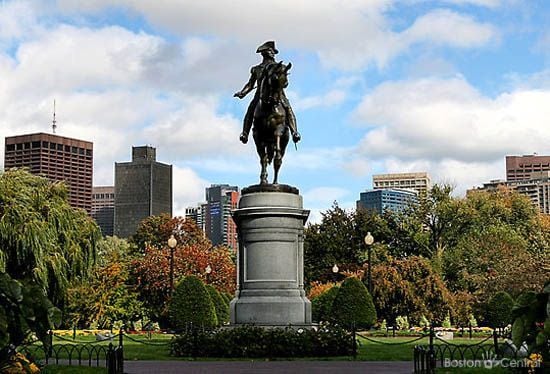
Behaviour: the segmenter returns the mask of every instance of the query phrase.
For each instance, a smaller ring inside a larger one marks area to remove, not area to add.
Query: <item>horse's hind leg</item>
[[[268,161],[268,157],[267,153],[264,148],[264,150],[260,155],[261,171],[260,178],[260,184],[267,184],[268,182],[268,175],[267,171]]]

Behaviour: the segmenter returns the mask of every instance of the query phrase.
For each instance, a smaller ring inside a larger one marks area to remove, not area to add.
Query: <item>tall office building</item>
[[[550,156],[540,156],[536,155],[510,156],[506,156],[506,181],[511,182],[531,180],[533,173],[550,171]]]
[[[417,201],[418,192],[410,189],[395,189],[383,189],[371,190],[360,193],[360,198],[356,203],[357,209],[369,209],[381,214],[386,210],[397,212],[402,211],[411,204]]]
[[[91,215],[99,226],[104,236],[113,236],[114,222],[114,205],[115,201],[114,186],[94,186],[92,189],[92,202]]]
[[[90,214],[92,205],[93,154],[93,143],[87,141],[65,137],[53,134],[38,133],[5,137],[5,170],[16,167],[28,167],[31,173],[41,175],[56,181],[65,181],[67,185],[69,194],[69,202],[71,206],[84,209]]]
[[[237,208],[240,194],[237,186],[230,186],[226,184],[216,184],[206,188],[206,211],[204,212],[205,222],[205,231],[207,236],[214,245],[223,244],[236,250],[238,245],[236,225],[231,216],[231,211]]]
[[[132,147],[132,162],[115,163],[115,198],[114,221],[114,235],[119,237],[126,238],[134,234],[140,222],[147,217],[164,213],[172,214],[172,165],[156,162],[156,149],[148,146]]]
[[[421,193],[426,193],[431,187],[431,180],[427,172],[418,172],[414,173],[397,173],[373,175],[373,189],[411,189]]]

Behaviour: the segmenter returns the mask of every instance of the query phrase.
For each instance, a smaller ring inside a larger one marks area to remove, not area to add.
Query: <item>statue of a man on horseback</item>
[[[281,62],[277,63],[274,56],[278,53],[274,41],[268,41],[258,47],[256,52],[261,54],[263,58],[261,63],[251,68],[251,74],[250,78],[241,91],[235,93],[234,96],[242,99],[256,87],[256,91],[254,97],[250,103],[243,122],[243,130],[239,138],[243,143],[247,143],[250,130],[252,129],[255,142],[262,168],[260,179],[261,184],[267,184],[267,165],[273,162],[274,166],[274,184],[278,183],[278,173],[290,135],[296,144],[302,138],[297,130],[296,119],[284,91],[288,84],[287,75],[292,63],[285,65]]]

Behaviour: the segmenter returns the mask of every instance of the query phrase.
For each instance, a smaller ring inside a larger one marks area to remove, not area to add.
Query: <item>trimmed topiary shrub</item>
[[[489,327],[498,328],[506,326],[512,322],[512,310],[514,306],[514,299],[506,292],[502,291],[495,294],[489,301],[486,307],[485,317]]]
[[[215,307],[209,293],[200,279],[195,276],[189,276],[182,279],[177,285],[169,305],[169,314],[172,327],[176,329],[183,329],[191,324],[197,327],[213,327],[218,325]]]
[[[338,293],[340,286],[334,286],[320,294],[316,297],[311,300],[312,306],[312,317],[313,321],[320,322],[329,322],[333,321],[332,314],[332,306],[335,298]]]
[[[229,322],[229,307],[220,294],[212,285],[206,285],[206,288],[210,295],[211,299],[214,304],[218,323],[220,325],[226,322]]]
[[[350,329],[354,323],[356,328],[367,329],[371,327],[376,321],[376,311],[373,303],[372,298],[364,284],[360,280],[355,277],[348,277],[342,284],[333,302],[332,309],[332,315],[335,322]]]

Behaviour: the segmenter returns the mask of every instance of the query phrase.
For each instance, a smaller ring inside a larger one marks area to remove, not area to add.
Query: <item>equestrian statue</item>
[[[268,184],[267,166],[273,162],[274,172],[273,184],[278,184],[278,176],[284,154],[291,135],[294,143],[300,141],[301,137],[297,130],[296,119],[288,100],[283,90],[288,86],[288,72],[293,64],[289,63],[276,62],[274,57],[278,52],[273,41],[268,41],[257,48],[256,53],[261,53],[263,59],[261,63],[251,68],[251,74],[250,78],[241,91],[235,93],[233,97],[243,98],[256,87],[256,91],[250,103],[244,118],[243,128],[240,139],[245,145],[248,141],[249,133],[251,129],[261,164],[260,184]]]

